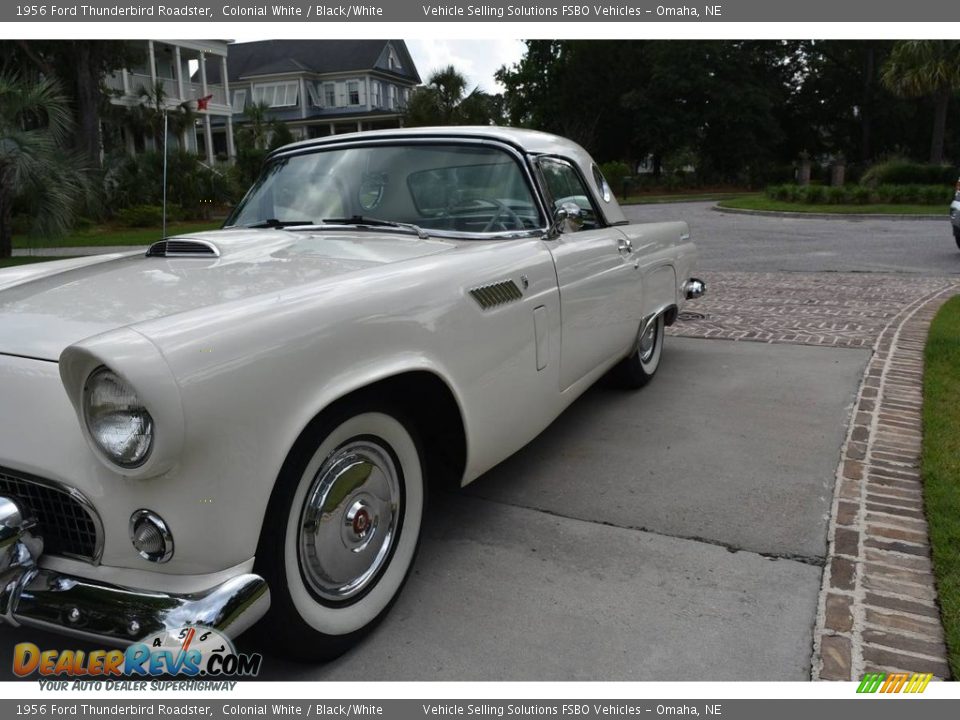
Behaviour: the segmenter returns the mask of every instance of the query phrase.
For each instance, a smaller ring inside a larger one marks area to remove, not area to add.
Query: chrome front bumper
[[[270,592],[265,580],[256,574],[241,574],[203,592],[184,594],[170,594],[98,583],[38,567],[37,562],[42,552],[43,543],[29,510],[18,500],[0,496],[0,621],[16,626],[27,625],[102,641],[111,645],[127,645],[158,633],[191,625],[202,625],[213,628],[232,638],[241,634],[265,614],[270,604]]]

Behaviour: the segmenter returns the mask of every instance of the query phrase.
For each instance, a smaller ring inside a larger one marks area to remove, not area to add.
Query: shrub
[[[840,205],[841,204],[846,204],[849,200],[849,196],[845,187],[830,187],[826,189],[826,201],[830,204]]]
[[[183,216],[191,218],[202,216],[213,205],[235,200],[236,190],[224,172],[206,167],[195,155],[185,152],[171,152],[168,158],[168,220],[171,216],[171,208],[179,208]],[[109,207],[116,213],[120,210],[140,206],[160,206],[163,195],[162,177],[163,159],[160,153],[150,152],[133,157],[114,158],[107,166],[105,189]]]
[[[774,185],[766,187],[765,194],[770,199],[781,201],[788,201],[790,185]]]
[[[937,185],[942,184],[951,186],[956,182],[958,175],[957,169],[950,165],[938,165],[923,163],[917,163],[901,158],[894,158],[875,164],[863,174],[860,183],[870,187],[878,187],[884,185]]]
[[[116,213],[116,219],[122,226],[138,228],[160,226],[162,223],[162,207],[154,205],[139,205],[122,209]]]
[[[803,200],[808,204],[821,204],[825,202],[827,195],[826,190],[823,186],[815,185],[806,186]]]
[[[922,204],[937,205],[946,205],[951,202],[954,196],[954,189],[949,187],[942,187],[934,185],[919,187],[918,202]]]
[[[876,187],[873,197],[875,202],[897,204],[903,202],[903,198],[905,194],[904,187],[885,184]]]
[[[853,204],[865,205],[869,203],[871,199],[871,192],[870,188],[862,186],[853,186],[848,189],[849,201]]]

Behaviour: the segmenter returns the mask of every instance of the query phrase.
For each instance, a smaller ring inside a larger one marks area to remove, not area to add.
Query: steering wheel
[[[523,220],[513,209],[501,201],[495,199],[485,198],[477,198],[464,202],[458,203],[448,208],[447,212],[466,207],[472,203],[484,203],[495,208],[495,212],[480,232],[484,233],[493,231],[499,221],[502,230],[521,229],[525,227]],[[506,227],[507,222],[513,223],[514,227],[510,228]],[[505,221],[500,219],[505,217]]]

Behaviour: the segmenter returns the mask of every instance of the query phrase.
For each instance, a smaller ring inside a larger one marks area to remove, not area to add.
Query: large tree
[[[934,115],[929,157],[930,163],[940,163],[943,159],[950,97],[960,89],[960,40],[913,40],[897,42],[883,69],[882,78],[885,85],[894,92],[904,97],[932,97],[934,104]]]
[[[14,202],[20,200],[29,214],[32,234],[57,235],[69,229],[78,203],[90,187],[80,158],[64,148],[74,128],[68,101],[59,83],[52,79],[31,81],[10,70],[0,70],[0,257],[9,257],[12,252],[12,218]]]
[[[11,67],[31,68],[33,77],[58,78],[66,96],[70,98],[75,128],[68,145],[85,155],[91,166],[99,167],[101,160],[101,115],[108,98],[103,92],[102,83],[104,76],[119,69],[136,65],[143,59],[143,49],[134,43],[116,40],[0,40],[0,53]]]
[[[405,112],[404,123],[408,127],[463,125],[485,125],[495,123],[499,120],[498,105],[494,98],[477,87],[467,93],[467,79],[451,65],[432,73],[428,79],[427,84],[418,88],[412,93]]]

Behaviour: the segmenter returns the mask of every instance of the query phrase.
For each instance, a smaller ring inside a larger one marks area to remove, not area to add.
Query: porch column
[[[157,78],[156,60],[154,44],[154,40],[148,40],[149,67],[151,78],[151,89],[150,87],[151,95],[156,86]]]
[[[207,161],[211,166],[214,162],[214,157],[211,120],[209,110],[203,110],[203,118],[205,145]],[[206,52],[200,52],[199,66],[201,79],[201,97],[209,96],[206,67]]]
[[[228,115],[226,119],[226,136],[228,157],[230,162],[234,162],[236,153],[234,143],[233,123],[232,116]]]
[[[232,109],[232,104],[229,86],[227,56],[221,56],[221,78],[224,94],[224,103]]]
[[[184,86],[182,68],[181,52],[179,46],[175,46],[174,51],[175,72],[175,76],[177,84],[179,101],[183,101],[187,99],[188,96],[184,94]]]

